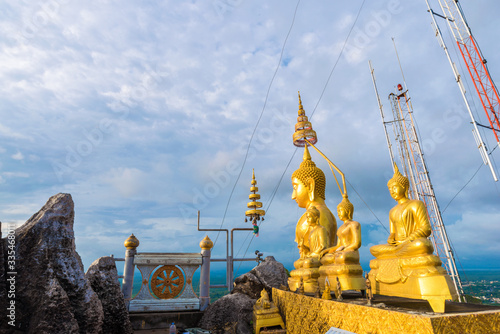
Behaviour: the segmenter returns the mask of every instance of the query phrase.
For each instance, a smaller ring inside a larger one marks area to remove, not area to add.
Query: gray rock
[[[79,333],[79,326],[77,321],[71,311],[71,303],[68,296],[55,277],[52,277],[47,284],[45,288],[44,294],[46,298],[43,298],[39,307],[40,311],[33,315],[31,319],[30,332],[40,334],[65,333],[71,334],[74,333]],[[58,319],[58,321],[54,323],[53,319]]]
[[[16,287],[16,329],[30,333],[40,333],[39,329],[49,333],[74,333],[76,326],[70,315],[76,320],[79,333],[102,333],[103,316],[102,304],[85,278],[82,261],[76,250],[73,227],[74,221],[74,205],[70,194],[58,194],[51,197],[39,212],[34,215],[24,224],[15,230],[17,264]],[[69,320],[67,326],[61,323]]]
[[[284,267],[281,263],[277,262],[274,257],[268,256],[261,264],[253,268],[251,271],[236,278],[234,283],[234,287],[230,295],[224,296],[208,307],[199,324],[200,327],[211,330],[215,333],[222,333],[226,334],[234,333],[241,334],[252,333],[253,329],[251,325],[253,306],[264,288],[268,291],[269,296],[272,298],[272,288],[279,288],[283,285],[288,286],[288,276]]]
[[[216,334],[252,334],[252,324],[251,326],[253,306],[257,301],[242,293],[234,293],[229,295],[224,296],[216,301],[207,308],[199,324],[199,327],[210,330]]]
[[[288,276],[284,267],[280,262],[276,261],[273,256],[267,256],[264,261],[249,272],[240,276],[235,279],[235,287],[232,291],[244,293],[255,299],[260,298],[260,294],[263,288],[266,288],[267,292],[272,300],[272,288],[279,288],[282,286],[288,286]]]
[[[115,262],[112,257],[102,257],[93,262],[88,269],[85,275],[94,291],[98,296],[102,304],[104,314],[103,333],[110,334],[132,334],[133,330],[125,303],[124,297],[121,291]]]
[[[262,290],[265,286],[255,275],[250,272],[248,272],[236,278],[234,282],[234,287],[231,293],[240,293],[248,295],[251,299],[256,299],[260,298],[260,294]]]

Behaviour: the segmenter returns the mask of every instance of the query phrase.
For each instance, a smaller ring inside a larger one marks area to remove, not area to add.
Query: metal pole
[[[253,231],[253,228],[233,228],[231,231],[231,252],[230,261],[228,259],[228,268],[230,263],[230,268],[231,266],[230,272],[230,276],[228,282],[228,290],[230,291],[232,290],[232,286],[234,271],[233,273],[234,267],[233,263],[234,261],[234,251],[233,232],[236,231]],[[238,261],[242,261],[239,258]]]

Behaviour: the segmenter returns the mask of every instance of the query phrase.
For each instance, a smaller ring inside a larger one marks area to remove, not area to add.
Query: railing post
[[[202,263],[200,271],[200,310],[203,311],[207,308],[210,303],[210,264],[211,250],[213,246],[213,243],[207,235],[200,243],[201,252],[202,258]]]
[[[135,266],[134,263],[134,257],[137,253],[136,249],[139,245],[139,241],[132,233],[131,236],[125,240],[124,245],[126,248],[124,270],[124,274],[122,282],[122,292],[124,296],[125,302],[128,308],[129,303],[132,298],[133,285],[134,271]]]

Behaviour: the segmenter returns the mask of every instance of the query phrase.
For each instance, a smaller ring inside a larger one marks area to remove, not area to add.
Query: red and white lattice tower
[[[477,126],[488,128],[492,130],[498,145],[500,145],[499,135],[500,131],[500,99],[498,90],[493,81],[486,65],[486,61],[481,53],[477,42],[472,34],[459,4],[458,0],[438,0],[443,13],[443,15],[437,13],[432,10],[429,4],[428,0],[425,0],[428,6],[428,10],[431,15],[436,35],[442,48],[443,48],[449,61],[465,102],[474,126],[473,133],[485,165],[488,165],[492,173],[494,180],[497,182],[498,178],[491,162],[488,151],[481,136]],[[435,16],[445,19],[460,51],[462,57],[488,119],[489,126],[483,125],[477,122],[471,111],[462,79],[457,69],[450,56],[438,25],[435,19]]]

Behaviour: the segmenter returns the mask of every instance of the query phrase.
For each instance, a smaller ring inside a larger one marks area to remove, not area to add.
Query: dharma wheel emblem
[[[158,298],[163,299],[169,299],[174,298],[180,294],[183,289],[185,279],[183,273],[178,267],[170,265],[164,265],[156,270],[153,275],[151,281],[151,288],[153,292]]]

